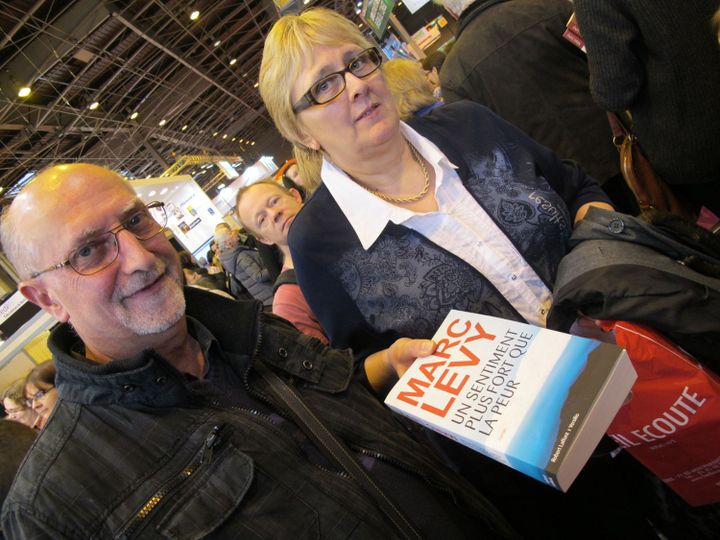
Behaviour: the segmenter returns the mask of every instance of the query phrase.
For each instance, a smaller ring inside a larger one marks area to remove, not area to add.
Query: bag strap
[[[606,112],[613,136],[613,144],[618,148],[620,148],[626,138],[633,136],[632,131],[628,123],[622,119],[619,115],[613,112]]]
[[[268,384],[271,393],[286,408],[288,413],[332,463],[349,474],[371,498],[385,515],[395,526],[405,539],[421,539],[421,535],[353,457],[348,448],[339,440],[334,435],[314,413],[292,387],[287,384],[276,374],[259,361],[253,366],[259,374]]]

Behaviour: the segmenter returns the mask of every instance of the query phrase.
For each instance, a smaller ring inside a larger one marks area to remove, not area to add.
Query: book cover
[[[434,354],[415,361],[389,393],[385,401],[390,408],[442,434],[562,491],[566,491],[587,461],[627,396],[636,378],[636,374],[626,354],[617,346],[504,319],[452,310],[433,338],[438,345]]]
[[[574,12],[570,17],[566,24],[566,29],[564,33],[563,32],[563,37],[572,43],[584,52],[588,53],[587,52],[584,41],[581,34],[580,29],[578,24]]]

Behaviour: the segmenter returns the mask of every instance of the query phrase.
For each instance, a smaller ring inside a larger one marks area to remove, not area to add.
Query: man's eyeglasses
[[[69,266],[80,275],[92,275],[106,268],[117,259],[119,252],[119,246],[117,235],[121,230],[127,230],[139,240],[143,241],[148,240],[163,231],[167,223],[167,217],[163,203],[155,201],[150,203],[123,221],[117,227],[93,237],[77,248],[70,252],[66,260],[51,266],[45,269],[31,274],[31,278],[35,278],[43,273]]]
[[[33,402],[41,399],[51,391],[51,390],[56,387],[52,386],[44,390],[38,390],[35,394],[30,397],[26,399],[25,404],[26,402],[27,407],[32,407]]]
[[[330,74],[315,82],[310,88],[293,106],[293,112],[298,113],[314,105],[327,103],[341,94],[346,88],[345,74],[349,72],[359,78],[366,78],[377,70],[382,65],[382,56],[376,46],[362,51],[356,56],[350,60],[345,69]]]

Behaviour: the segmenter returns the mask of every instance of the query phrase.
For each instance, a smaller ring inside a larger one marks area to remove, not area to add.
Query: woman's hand
[[[400,338],[388,348],[377,352],[367,357],[364,364],[366,375],[370,384],[377,394],[383,395],[387,393],[391,387],[415,360],[418,357],[426,356],[435,351],[436,345],[432,340],[420,339]]]

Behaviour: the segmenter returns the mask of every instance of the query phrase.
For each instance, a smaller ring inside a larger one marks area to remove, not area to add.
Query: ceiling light
[[[190,15],[190,19],[194,21],[198,19],[200,14],[198,10],[193,10]]]
[[[213,137],[216,137],[218,134],[218,132],[214,132],[213,135]]]
[[[164,188],[160,191],[160,195],[164,195],[166,192],[167,194],[168,188]]]
[[[183,129],[183,131],[187,129],[188,125],[184,125],[181,129],[182,131]]]
[[[257,88],[259,86],[259,82],[257,82],[252,86],[255,88]]]
[[[222,43],[220,42],[222,41],[218,40],[216,41],[215,41],[213,45],[215,46],[213,47],[217,47]]]
[[[251,146],[254,146],[255,145],[255,141],[254,140],[251,144]]]
[[[24,86],[20,88],[18,92],[18,96],[22,98],[28,97],[31,93],[31,89],[28,86]]]
[[[364,23],[359,23],[358,26],[360,28],[362,28],[363,24]]]
[[[152,197],[157,193],[155,192],[157,191],[153,190],[148,193],[148,197]],[[147,178],[150,178],[150,175],[148,175]]]
[[[222,138],[225,139],[227,139],[228,135],[226,134],[224,134]]]
[[[235,140],[236,142],[236,137],[234,137],[230,140],[234,142]]]
[[[130,119],[133,120],[137,118],[139,113],[136,111],[130,115]]]
[[[160,126],[164,126],[166,123],[166,119],[161,119],[158,125]]]
[[[234,65],[237,61],[237,60],[238,59],[235,58],[231,59],[229,63],[230,65]]]
[[[303,4],[306,5],[312,0],[303,0]]]
[[[217,186],[217,190],[220,190],[225,188],[226,187],[224,183],[222,183]]]
[[[98,108],[99,106],[99,102],[95,101],[88,106],[89,110],[94,110]]]
[[[244,139],[240,139],[239,142],[242,143],[243,143]]]

